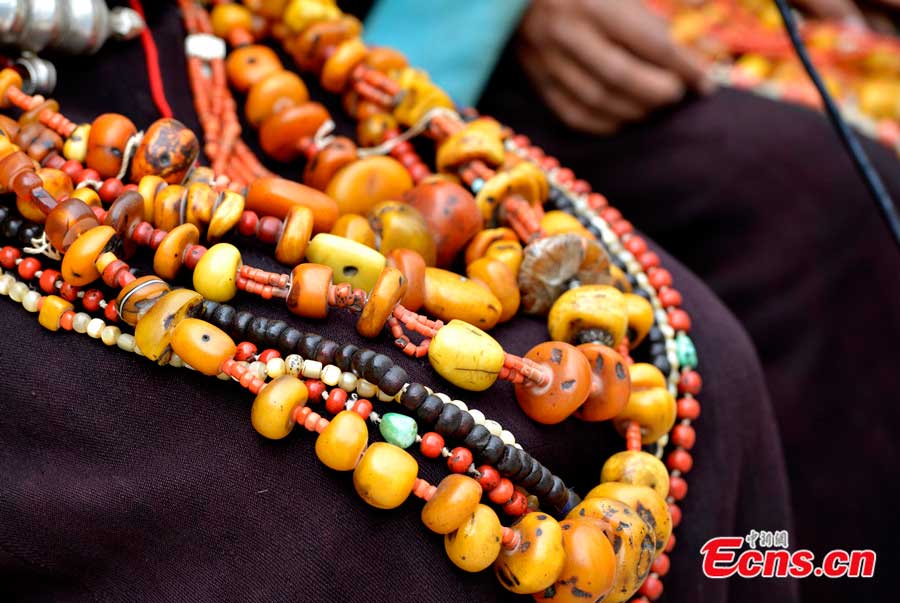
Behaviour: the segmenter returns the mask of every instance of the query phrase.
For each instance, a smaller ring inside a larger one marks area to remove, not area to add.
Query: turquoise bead
[[[379,424],[379,430],[386,441],[394,445],[404,449],[410,447],[415,441],[417,433],[417,425],[414,419],[406,415],[395,413],[388,413],[383,415]]]
[[[698,363],[698,359],[695,347],[690,337],[681,332],[676,338],[676,348],[678,360],[681,367],[692,369],[696,368]]]

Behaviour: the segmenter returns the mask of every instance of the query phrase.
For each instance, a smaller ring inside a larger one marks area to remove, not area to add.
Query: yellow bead
[[[500,124],[492,119],[482,118],[469,123],[441,143],[437,151],[436,160],[438,171],[443,172],[451,171],[456,167],[471,160],[480,160],[492,167],[500,166],[504,159],[504,151]]]
[[[541,512],[531,512],[522,517],[512,528],[519,534],[519,545],[511,550],[502,550],[494,565],[495,572],[500,583],[510,591],[519,594],[529,594],[544,590],[555,582],[561,573],[565,563],[565,553],[563,547],[562,530],[558,522],[549,515]]]
[[[388,156],[379,156],[361,158],[341,167],[330,180],[325,191],[326,195],[336,201],[341,214],[354,213],[365,215],[369,213],[375,205],[383,201],[398,199],[407,191],[413,187],[413,182],[408,172],[399,161]]]
[[[656,555],[662,552],[667,544],[672,531],[672,523],[665,498],[650,487],[617,482],[605,482],[595,487],[586,495],[585,500],[596,498],[610,498],[625,503],[642,517],[652,530],[655,538]]]
[[[366,503],[381,509],[392,509],[401,505],[411,493],[418,473],[418,463],[406,450],[385,442],[375,442],[366,450],[354,471],[353,478],[354,487],[359,495]]]
[[[567,233],[573,233],[591,239],[596,238],[581,223],[575,216],[566,212],[558,210],[554,210],[545,213],[540,222],[541,227],[545,234],[549,236]]]
[[[553,304],[548,315],[548,327],[551,339],[570,343],[574,341],[579,332],[589,329],[595,329],[599,332],[596,341],[615,348],[625,334],[628,322],[623,294],[612,286],[604,285],[586,285],[567,290]]]
[[[287,27],[294,32],[300,32],[308,26],[315,22],[329,20],[335,20],[341,16],[341,12],[337,7],[330,3],[313,0],[291,0],[284,13],[282,18]]]
[[[358,463],[368,442],[368,431],[365,420],[356,412],[344,410],[338,413],[318,436],[315,446],[316,455],[323,464],[332,469],[339,471],[349,471],[354,469]]]
[[[66,252],[62,260],[61,271],[64,280],[74,286],[84,286],[100,278],[101,274],[95,266],[95,262],[109,241],[115,234],[115,229],[109,226],[104,225],[95,227],[81,234],[72,244]]]
[[[502,240],[491,243],[488,247],[483,257],[497,260],[505,264],[514,275],[518,276],[523,257],[523,249],[521,245],[518,241],[510,241]]]
[[[215,302],[226,302],[233,298],[237,292],[237,273],[242,264],[240,251],[233,245],[225,243],[220,243],[213,246],[206,251],[196,265],[193,276],[193,283],[196,290],[205,297]]]
[[[211,242],[215,242],[231,231],[238,222],[245,207],[245,197],[238,193],[231,191],[225,191],[221,199],[213,212],[207,231],[207,240]]]
[[[654,443],[671,429],[676,419],[676,402],[668,390],[665,376],[653,364],[643,363],[635,363],[629,369],[631,384],[631,392],[627,404],[613,420],[617,429],[624,433],[629,423],[634,421],[640,424],[643,444]]]
[[[443,479],[430,499],[424,506],[421,513],[421,519],[425,526],[432,531],[439,534],[449,534],[462,526],[475,511],[479,505],[482,494],[482,487],[475,479],[461,474],[451,474]]]
[[[61,317],[66,311],[73,310],[74,305],[59,296],[53,295],[49,295],[44,298],[38,317],[39,324],[47,329],[51,331],[57,331],[60,327],[60,321]]]
[[[644,451],[628,450],[616,453],[607,459],[601,470],[601,482],[618,482],[649,487],[655,490],[663,499],[668,495],[669,487],[669,477],[667,467],[655,456]]]
[[[428,350],[428,358],[433,368],[443,377],[458,387],[471,391],[482,391],[490,387],[496,380],[504,362],[505,353],[501,345],[490,335],[466,322],[454,319],[442,327],[433,338]]]
[[[333,279],[335,283],[349,282],[354,288],[370,291],[374,286],[386,264],[386,259],[382,254],[358,242],[325,233],[319,233],[311,240],[306,251],[308,261],[329,266],[333,271]]]
[[[177,324],[174,330],[171,342],[172,349],[186,364],[203,374],[209,376],[214,376],[218,375],[223,362],[234,356],[236,347],[234,341],[223,331],[217,327],[205,321],[192,318],[186,318]]]
[[[169,185],[160,176],[152,175],[142,177],[138,184],[138,191],[144,199],[144,219],[149,222],[155,224],[154,220],[155,218],[154,213],[155,201],[157,194]]]
[[[213,34],[220,38],[227,39],[230,32],[235,29],[240,28],[249,32],[252,28],[252,13],[245,7],[239,4],[223,4],[215,5],[210,14],[211,23],[213,31]]]
[[[296,206],[290,209],[285,218],[282,232],[276,245],[275,256],[280,263],[295,266],[302,261],[313,230],[313,213],[308,207]]]
[[[424,218],[416,208],[408,204],[397,201],[384,201],[374,206],[369,216],[369,220],[374,232],[380,235],[379,251],[385,256],[389,256],[393,250],[400,248],[410,249],[419,253],[429,267],[436,264],[436,246],[435,241]]]
[[[636,294],[629,293],[624,295],[625,309],[628,319],[629,348],[634,349],[641,343],[648,333],[654,322],[653,308],[648,300]]]
[[[76,189],[69,194],[69,198],[76,198],[81,200],[90,207],[101,207],[102,203],[98,193],[93,189],[89,187],[81,187],[83,188]]]
[[[488,287],[501,303],[502,310],[498,322],[505,322],[511,319],[518,311],[521,299],[516,276],[505,263],[486,257],[482,257],[469,264],[466,269],[466,273],[469,278],[476,280]]]
[[[66,140],[63,146],[63,154],[67,160],[73,160],[84,163],[87,153],[87,143],[91,128],[90,124],[79,124]]]
[[[374,249],[376,245],[376,238],[375,233],[366,218],[358,214],[344,214],[338,218],[330,232],[331,234],[358,242]]]
[[[176,289],[157,300],[138,321],[135,327],[135,341],[142,354],[150,360],[155,360],[162,364],[166,364],[171,356],[170,342],[175,328],[179,322],[185,318],[189,311],[203,301],[203,296],[195,291],[187,289]]]
[[[253,402],[251,409],[251,422],[254,429],[261,435],[270,439],[281,439],[287,436],[295,425],[294,413],[296,409],[302,407],[306,404],[308,396],[308,390],[302,381],[291,375],[285,375],[270,382],[261,389]]]
[[[486,286],[457,274],[443,269],[428,267],[425,272],[425,297],[424,306],[428,313],[446,322],[456,319],[462,320],[487,331],[496,325],[501,315],[502,305],[495,295]]]
[[[479,572],[490,566],[497,558],[501,548],[502,526],[496,513],[489,507],[480,503],[468,518],[457,530],[446,535],[444,539],[445,550],[449,558],[456,566],[465,571],[472,572]]]

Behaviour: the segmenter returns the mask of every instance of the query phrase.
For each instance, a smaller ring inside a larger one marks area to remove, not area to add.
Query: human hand
[[[534,0],[521,24],[518,49],[521,64],[545,101],[564,123],[576,129],[594,133],[611,133],[625,123],[642,119],[655,109],[679,101],[689,89],[704,93],[714,89],[703,65],[689,50],[678,45],[671,39],[666,24],[637,0]]]

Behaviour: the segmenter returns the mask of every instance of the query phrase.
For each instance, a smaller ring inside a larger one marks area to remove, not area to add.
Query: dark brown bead
[[[80,234],[100,224],[90,207],[81,200],[76,198],[71,198],[61,203],[48,214],[45,226],[45,231],[50,242],[57,251],[64,253]]]
[[[146,132],[134,156],[131,166],[131,181],[136,182],[146,175],[158,175],[170,184],[180,184],[199,155],[199,142],[195,134],[180,122],[169,117],[155,121]]]

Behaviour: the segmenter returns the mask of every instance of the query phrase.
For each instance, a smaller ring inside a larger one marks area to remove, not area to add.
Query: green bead
[[[414,419],[406,415],[395,413],[388,413],[383,415],[379,427],[380,432],[387,442],[404,449],[410,447],[415,441],[417,433],[417,425]]]
[[[698,363],[698,359],[695,347],[690,337],[683,333],[676,336],[676,350],[680,366],[684,368],[695,369]]]

